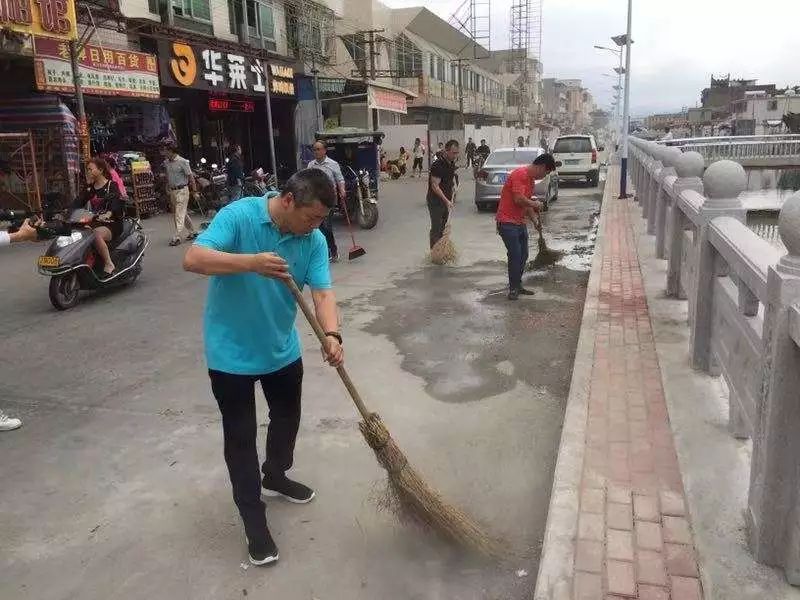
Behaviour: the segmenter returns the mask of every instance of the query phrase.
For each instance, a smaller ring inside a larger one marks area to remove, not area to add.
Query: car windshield
[[[591,141],[587,138],[561,138],[556,141],[553,151],[555,153],[588,153],[592,151]]]
[[[485,162],[485,166],[502,165],[517,165],[530,164],[540,153],[536,150],[509,150],[505,151],[498,151],[491,153]]]

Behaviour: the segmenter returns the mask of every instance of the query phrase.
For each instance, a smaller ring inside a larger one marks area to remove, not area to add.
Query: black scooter
[[[41,239],[54,238],[46,253],[38,259],[39,274],[50,277],[49,296],[52,305],[59,310],[66,310],[75,306],[79,302],[81,290],[99,290],[134,282],[141,273],[144,253],[149,241],[138,221],[130,217],[123,218],[122,234],[109,245],[112,260],[118,269],[111,274],[104,273],[102,261],[94,248],[94,234],[91,226],[95,217],[90,211],[80,209],[72,211],[67,221],[48,222],[38,227]]]

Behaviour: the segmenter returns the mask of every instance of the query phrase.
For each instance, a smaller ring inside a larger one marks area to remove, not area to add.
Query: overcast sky
[[[757,79],[762,83],[775,83],[779,86],[800,84],[800,0],[634,0],[631,101],[633,115],[638,116],[699,105],[701,88],[708,86],[710,74]],[[600,74],[607,73],[615,76],[611,70],[619,60],[609,52],[592,49],[594,45],[613,45],[609,37],[625,32],[627,0],[544,0],[543,14],[542,57],[545,77],[580,78],[595,96],[600,108],[608,108],[616,81]],[[492,49],[508,48],[509,42],[510,0],[492,0]],[[392,7],[425,6],[446,20],[465,0],[383,0]]]

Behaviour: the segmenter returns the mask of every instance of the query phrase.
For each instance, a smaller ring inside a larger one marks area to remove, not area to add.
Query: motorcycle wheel
[[[53,307],[60,311],[67,310],[73,307],[78,303],[79,299],[80,286],[78,282],[77,273],[73,272],[65,275],[57,276],[51,278],[49,286],[49,298]]]
[[[359,185],[357,203],[357,221],[361,229],[371,229],[375,227],[378,221],[379,216],[378,205],[367,200],[362,202],[364,191]]]
[[[370,202],[365,202],[363,211],[359,209],[358,212],[358,224],[363,229],[371,229],[375,227],[378,221],[379,216],[378,205]]]

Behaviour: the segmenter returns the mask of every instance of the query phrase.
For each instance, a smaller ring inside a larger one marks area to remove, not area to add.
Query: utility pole
[[[367,77],[365,65],[365,84],[369,87],[369,81],[375,81],[376,77],[376,57],[380,54],[375,49],[375,33],[382,33],[386,30],[382,28],[378,29],[366,30],[357,32],[358,35],[367,34],[369,47],[369,77]],[[377,131],[379,124],[378,109],[374,108],[371,111],[372,129]],[[367,102],[369,106],[369,89],[367,90]]]
[[[458,58],[453,61],[457,64],[458,95],[459,103],[459,110],[462,131],[465,127],[464,103],[463,84],[463,77],[462,64],[465,59],[461,58]]]
[[[84,163],[88,162],[91,157],[91,153],[88,128],[88,122],[86,116],[84,98],[81,83],[79,68],[79,53],[78,42],[72,39],[69,43],[70,58],[76,97],[79,124],[80,128],[80,148]]]
[[[277,169],[277,164],[274,140],[274,133],[272,117],[271,98],[271,87],[269,67],[266,61],[261,61],[260,65],[264,75],[265,93],[265,104],[268,140],[270,153],[270,165],[272,169],[272,173],[277,181],[278,176]]]
[[[312,70],[315,100],[315,108],[317,127],[317,132],[322,132],[324,128],[322,108],[319,95],[319,84],[318,75],[319,71],[316,66],[316,54],[312,52]]]
[[[624,91],[624,104],[622,146],[620,176],[620,198],[627,198],[627,173],[628,151],[628,141],[630,125],[630,78],[631,66],[632,0],[628,0],[627,29],[625,44],[626,48],[625,82]]]

